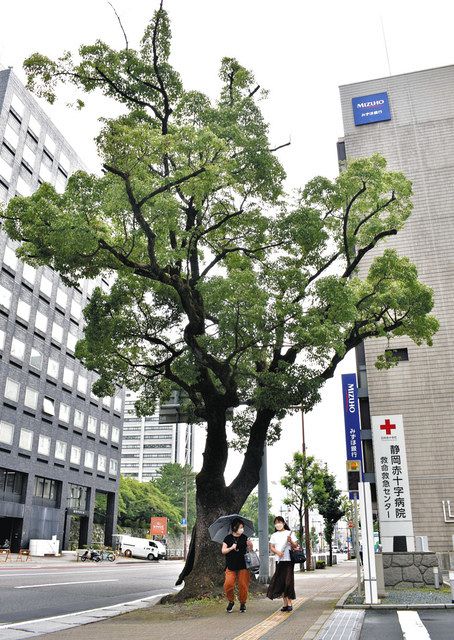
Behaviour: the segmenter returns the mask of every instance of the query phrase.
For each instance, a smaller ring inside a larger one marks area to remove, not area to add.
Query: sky
[[[181,74],[186,87],[201,90],[214,99],[219,88],[218,69],[222,56],[235,57],[254,72],[257,82],[270,93],[262,108],[269,125],[272,146],[291,141],[291,145],[278,153],[286,171],[288,189],[302,187],[312,176],[321,175],[333,178],[338,174],[336,142],[343,132],[338,90],[340,85],[402,73],[452,64],[454,60],[452,33],[454,6],[445,0],[408,0],[372,2],[348,0],[166,0],[165,4],[172,21],[173,41],[172,62]],[[26,1],[3,3],[1,11],[0,64],[11,67],[23,81],[22,61],[35,50],[54,58],[66,50],[74,51],[81,45],[100,39],[115,47],[123,47],[123,36],[111,7],[106,0],[81,0],[64,3],[59,0]],[[354,359],[351,353],[342,364],[335,377],[324,386],[321,403],[305,418],[308,452],[323,461],[337,475],[341,488],[346,485],[344,440],[340,372],[354,371]],[[99,167],[93,140],[99,128],[98,117],[113,114],[112,104],[97,95],[86,100],[86,108],[80,112],[68,108],[67,103],[75,97],[65,89],[62,100],[53,105],[40,103],[89,168],[95,170]],[[286,420],[281,441],[269,453],[269,482],[275,510],[279,509],[283,495],[279,485],[285,464],[301,446],[301,418],[296,416]],[[158,4],[157,0],[112,0],[125,28],[131,47],[139,40],[147,21]],[[226,476],[231,479],[238,467],[239,458],[233,455]]]

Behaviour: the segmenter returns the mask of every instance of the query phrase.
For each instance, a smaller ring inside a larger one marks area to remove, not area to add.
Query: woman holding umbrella
[[[224,591],[228,601],[227,612],[231,613],[234,606],[234,595],[235,583],[238,582],[238,586],[240,603],[240,613],[246,612],[246,604],[250,579],[250,572],[246,567],[245,558],[245,554],[248,550],[252,550],[252,542],[250,542],[244,532],[245,528],[245,523],[241,518],[237,517],[230,522],[231,532],[224,538],[221,552],[226,558],[226,563],[224,587]]]

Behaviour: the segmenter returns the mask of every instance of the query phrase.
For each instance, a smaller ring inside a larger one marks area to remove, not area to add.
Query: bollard
[[[449,571],[449,578],[450,582],[451,590],[452,603],[454,604],[454,571]]]
[[[435,589],[439,589],[440,587],[439,572],[439,568],[437,567],[433,567],[434,577],[434,583]]]

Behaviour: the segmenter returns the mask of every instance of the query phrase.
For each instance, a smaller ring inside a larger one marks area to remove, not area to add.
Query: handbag
[[[258,571],[260,566],[260,562],[258,554],[254,551],[250,551],[250,552],[245,553],[244,557],[245,559],[246,568],[254,572]]]
[[[302,564],[306,562],[306,556],[303,550],[299,548],[295,549],[291,549],[290,552],[290,561],[296,564]]]

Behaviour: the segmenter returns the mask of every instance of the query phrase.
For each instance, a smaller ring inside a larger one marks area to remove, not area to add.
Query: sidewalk
[[[161,638],[174,638],[180,640],[313,640],[322,626],[329,619],[338,598],[355,584],[356,572],[355,563],[350,561],[324,570],[295,574],[297,598],[293,614],[286,614],[279,611],[283,601],[271,601],[263,597],[255,598],[249,602],[247,612],[240,615],[237,604],[232,614],[225,613],[225,602],[200,602],[182,605],[157,605],[139,609],[103,621],[39,636],[43,640],[122,640],[127,637],[132,637],[136,640],[149,640],[150,636]]]

